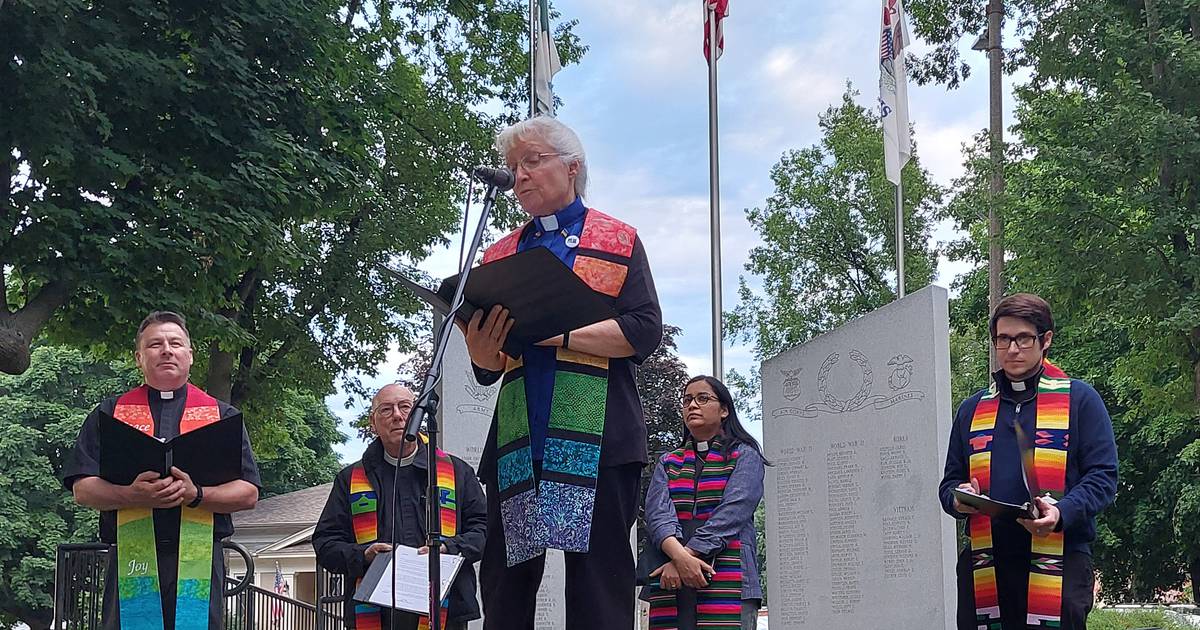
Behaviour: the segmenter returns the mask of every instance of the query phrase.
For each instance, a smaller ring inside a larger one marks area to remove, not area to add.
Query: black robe
[[[164,630],[173,630],[178,562],[178,539],[181,509],[175,508],[153,510],[161,595],[165,621]],[[77,479],[100,475],[99,419],[102,413],[113,414],[118,396],[102,401],[85,420],[61,474],[64,487],[70,491]],[[100,511],[100,540],[110,545],[108,568],[106,572],[102,621],[104,630],[120,630],[116,574],[116,511]],[[227,514],[214,514],[214,545],[217,552],[213,554],[212,592],[209,609],[209,629],[216,630],[223,626],[221,613],[223,600],[224,564],[219,542],[233,534],[232,517]],[[186,386],[174,391],[173,398],[164,400],[156,390],[150,388],[149,399],[151,413],[155,421],[155,436],[168,440],[177,436],[186,398]],[[243,428],[241,449],[242,467],[241,478],[261,488],[261,481],[248,436]],[[221,419],[225,419],[240,412],[235,408],[218,400]]]

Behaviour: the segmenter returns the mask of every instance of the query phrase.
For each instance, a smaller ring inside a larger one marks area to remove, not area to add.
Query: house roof
[[[291,525],[311,526],[316,524],[328,498],[333,484],[328,483],[260,500],[253,509],[233,514],[234,528],[252,526]]]
[[[301,530],[258,549],[253,552],[256,557],[265,554],[270,554],[274,555],[292,553],[301,553],[310,555],[314,553],[311,543],[311,539],[315,529],[315,525]]]

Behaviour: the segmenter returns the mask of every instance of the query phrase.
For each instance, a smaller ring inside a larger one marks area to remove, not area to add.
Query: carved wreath
[[[828,391],[828,372],[840,361],[840,354],[835,352],[829,355],[818,372],[818,389],[822,395],[824,403],[834,410],[839,412],[856,410],[864,404],[870,394],[872,386],[872,370],[866,357],[860,352],[856,350],[851,350],[848,357],[861,368],[861,383],[854,395],[844,400],[837,397]]]

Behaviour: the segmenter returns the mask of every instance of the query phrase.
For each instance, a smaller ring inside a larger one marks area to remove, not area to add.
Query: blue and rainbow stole
[[[375,489],[371,486],[361,460],[352,467],[349,491],[351,518],[356,543],[361,544],[375,543],[378,539],[378,498]],[[458,513],[456,495],[456,478],[453,462],[448,455],[439,449],[435,451],[440,530],[443,537],[457,536]],[[382,630],[382,619],[380,607],[356,601],[354,608],[355,630]],[[448,611],[444,600],[440,608],[441,628],[445,628]],[[427,630],[430,626],[429,617],[421,614],[418,626],[418,630]],[[428,438],[423,434],[418,434],[423,443],[428,443]],[[361,581],[361,575],[356,581],[356,587]]]
[[[1038,386],[1034,443],[1034,468],[1041,489],[1057,501],[1065,495],[1071,380],[1062,370],[1047,360]],[[1027,626],[1031,628],[1059,628],[1061,623],[1064,532],[1052,532],[1044,536],[1033,536],[1031,546],[1031,567],[1028,586]],[[973,573],[977,626],[982,630],[1001,630],[1001,620],[996,579],[991,520],[987,515],[976,514],[968,516],[968,525]],[[999,392],[994,382],[977,405],[971,422],[969,442],[972,450],[969,459],[970,476],[979,480],[981,493],[987,493],[990,487],[991,446],[999,404]]]
[[[680,522],[706,521],[720,503],[729,480],[741,451],[735,449],[727,455],[722,453],[719,443],[715,441],[705,456],[699,478],[696,477],[696,452],[690,439],[686,445],[668,454],[664,460],[669,494]],[[721,630],[738,630],[741,626],[741,614],[743,579],[741,556],[741,541],[735,537],[718,553],[713,563],[715,571],[707,587],[696,589],[696,628]],[[649,585],[650,625],[651,630],[673,630],[679,627],[679,611],[676,591],[662,589],[659,577],[653,577]]]
[[[117,582],[120,619],[123,630],[162,630],[165,622],[162,607],[152,508],[126,508],[117,511]],[[181,507],[175,622],[176,630],[205,630],[208,626],[208,609],[213,586],[211,582],[213,555],[216,551],[213,539],[213,513],[205,509]],[[143,385],[122,395],[117,401],[113,414],[114,418],[153,437],[155,433],[155,423],[149,405],[148,386]],[[218,400],[189,383],[179,429],[180,435],[221,420]]]
[[[572,552],[588,552],[608,394],[609,359],[559,347],[556,351],[556,366],[549,423],[545,444],[541,480],[534,484],[528,408],[526,399],[523,360],[508,358],[496,406],[496,462],[501,518],[504,530],[507,566],[513,566],[542,554],[547,547]],[[572,270],[593,290],[610,299],[618,298],[626,279],[636,236],[635,228],[593,209],[587,210]],[[487,263],[516,254],[523,227],[519,228],[488,248],[482,262]]]

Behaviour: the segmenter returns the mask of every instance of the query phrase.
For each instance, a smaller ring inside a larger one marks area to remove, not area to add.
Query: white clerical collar
[[[696,441],[695,446],[696,444],[696,450],[700,452],[706,452],[709,450],[710,446],[708,441]]]
[[[397,458],[384,451],[383,456],[386,462],[394,466],[403,467],[412,464],[415,460],[418,453],[418,449],[414,449],[410,454],[401,458]]]
[[[178,395],[182,395],[187,385],[185,385],[177,390],[159,390],[147,384],[148,391],[155,393],[160,400],[172,400]]]
[[[552,214],[544,216],[537,217],[536,220],[543,232],[553,232],[559,230],[559,222],[556,214]]]
[[[1011,384],[1012,389],[1017,392],[1021,392],[1026,391],[1027,387],[1025,381],[1012,381]]]

